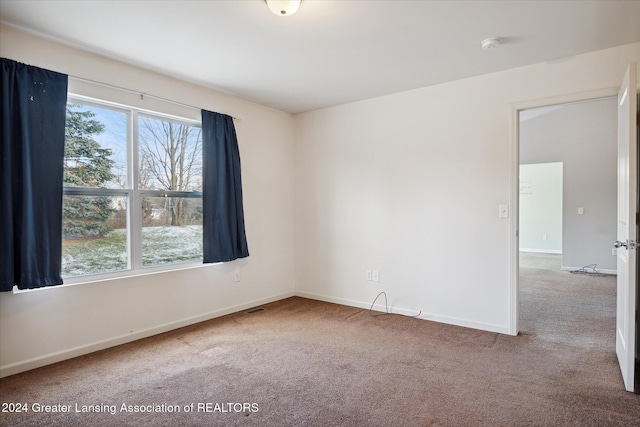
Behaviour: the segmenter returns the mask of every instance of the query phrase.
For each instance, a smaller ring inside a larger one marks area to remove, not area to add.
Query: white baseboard
[[[562,254],[562,250],[546,249],[536,249],[526,248],[522,248],[518,250],[521,252],[532,253],[553,254]]]
[[[597,265],[595,270],[599,273],[609,274],[613,275],[617,275],[617,270],[605,269],[598,268]],[[574,271],[582,269],[584,266],[577,267],[565,266],[561,266],[561,270],[564,271]]]
[[[0,378],[37,368],[87,354],[152,336],[219,317],[251,308],[260,305],[291,297],[295,295],[293,291],[213,311],[199,315],[168,323],[130,334],[123,335],[60,351],[3,366],[0,366]]]
[[[447,324],[509,335],[510,335],[509,327],[505,326],[478,322],[465,319],[455,318],[422,312],[416,318]],[[313,293],[296,291],[295,295],[301,297],[339,304],[349,306],[367,309],[371,308],[371,302],[365,302],[332,297]],[[414,310],[397,307],[389,307],[390,313],[401,314],[407,316],[414,316],[418,313]],[[385,312],[384,302],[381,303],[381,299],[378,299],[377,304],[373,307],[377,311]]]
[[[133,333],[119,336],[56,352],[3,366],[0,366],[0,378],[48,365],[108,348],[138,340],[233,313],[264,304],[295,296],[366,309],[371,308],[371,302],[365,302],[332,297],[308,292],[295,292],[291,291],[270,297],[252,301],[198,315]],[[457,318],[421,312],[418,317],[416,311],[399,307],[388,307],[391,313],[413,316],[420,319],[509,335],[509,330],[508,326],[489,324]],[[385,308],[383,300],[379,299],[373,308],[377,311],[384,312]]]

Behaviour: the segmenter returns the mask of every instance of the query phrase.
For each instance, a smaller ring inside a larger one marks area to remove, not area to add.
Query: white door
[[[637,235],[636,237],[637,171],[636,120],[637,102],[636,87],[637,77],[636,64],[632,63],[628,67],[618,95],[618,215],[617,238],[615,244],[617,248],[617,304],[616,351],[626,390],[634,392],[635,335]]]

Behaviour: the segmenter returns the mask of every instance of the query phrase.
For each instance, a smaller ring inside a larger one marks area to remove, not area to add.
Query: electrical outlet
[[[543,241],[545,241],[549,238],[548,237],[547,235],[543,235],[542,238]]]
[[[375,282],[379,282],[380,280],[380,274],[378,270],[373,270],[372,273],[372,280]]]
[[[612,255],[615,256],[617,255],[617,248],[612,248]]]
[[[366,270],[366,280],[368,281],[372,281],[373,279],[372,274],[372,270]]]
[[[240,280],[240,272],[239,270],[235,270],[234,273],[234,280],[235,282],[239,282]]]

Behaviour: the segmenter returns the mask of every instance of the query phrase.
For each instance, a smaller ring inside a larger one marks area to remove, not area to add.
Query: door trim
[[[510,311],[509,334],[515,336],[519,331],[519,241],[518,233],[519,217],[519,157],[520,151],[519,130],[519,112],[527,109],[557,105],[596,101],[601,99],[618,97],[619,86],[601,89],[518,102],[510,104],[510,142],[509,146],[510,166],[510,198],[511,211],[509,228],[510,270]]]

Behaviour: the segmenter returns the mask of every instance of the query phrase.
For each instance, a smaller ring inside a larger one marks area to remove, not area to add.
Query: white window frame
[[[95,273],[78,276],[63,277],[65,284],[77,284],[108,280],[113,278],[130,277],[168,271],[205,267],[202,261],[186,261],[150,266],[144,266],[142,262],[142,217],[140,208],[143,197],[168,195],[186,197],[202,197],[202,192],[192,192],[142,189],[138,188],[139,171],[138,145],[139,129],[139,116],[141,115],[155,119],[166,120],[202,128],[201,121],[126,105],[76,94],[68,93],[67,104],[78,104],[125,113],[127,118],[127,188],[121,189],[85,187],[64,187],[63,195],[89,195],[122,196],[127,198],[127,269],[107,272]]]

